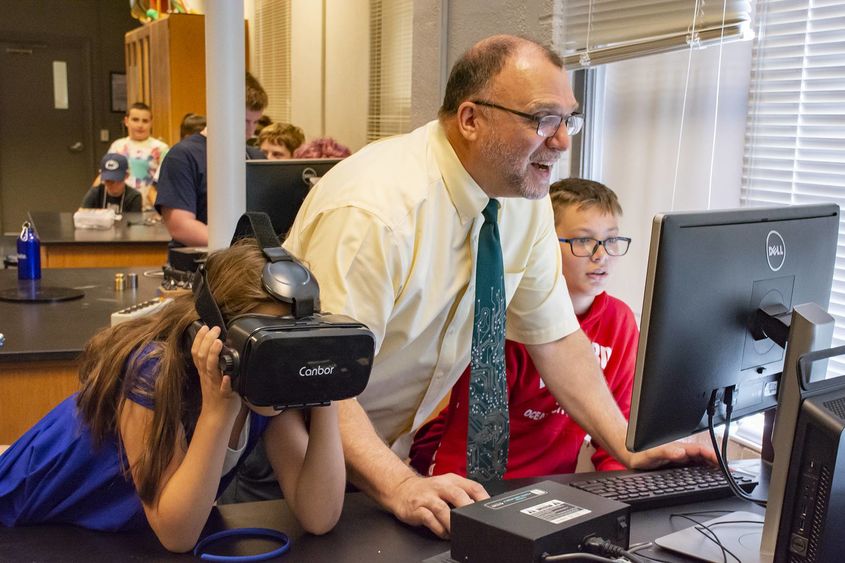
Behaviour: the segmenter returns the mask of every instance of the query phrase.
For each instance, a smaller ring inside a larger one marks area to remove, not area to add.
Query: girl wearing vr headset
[[[328,532],[339,519],[344,496],[345,472],[335,404],[304,412],[291,409],[280,414],[271,408],[250,406],[232,389],[230,377],[220,374],[217,361],[222,347],[218,328],[201,328],[187,353],[182,335],[197,318],[193,297],[187,293],[156,313],[103,330],[88,341],[81,360],[81,391],[62,402],[0,456],[0,525],[9,526],[42,523],[69,523],[96,530],[116,531],[140,528],[149,524],[165,548],[178,552],[190,550],[196,543],[217,498],[234,474],[234,469],[263,434],[267,453],[287,502],[305,530],[317,534]],[[267,260],[253,238],[244,239],[231,247],[209,254],[206,266],[209,287],[225,319],[248,313],[287,315],[289,306],[274,299],[262,287],[260,276]]]

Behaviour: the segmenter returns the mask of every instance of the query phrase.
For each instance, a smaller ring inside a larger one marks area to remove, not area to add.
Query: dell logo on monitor
[[[778,232],[773,230],[768,233],[766,243],[766,256],[770,269],[775,272],[781,269],[785,261],[785,243],[782,237]]]

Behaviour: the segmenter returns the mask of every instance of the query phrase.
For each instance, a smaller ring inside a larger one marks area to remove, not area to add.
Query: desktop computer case
[[[796,428],[775,553],[775,562],[818,562],[841,561],[845,554],[845,464],[845,392],[840,384],[837,389],[803,400]]]

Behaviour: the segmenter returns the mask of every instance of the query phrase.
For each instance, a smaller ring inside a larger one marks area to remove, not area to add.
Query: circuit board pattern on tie
[[[485,220],[479,231],[476,271],[475,303],[472,344],[470,355],[471,376],[469,384],[467,448],[467,476],[480,481],[503,478],[507,466],[509,431],[507,384],[504,355],[506,313],[503,264],[497,222],[499,203],[492,198],[483,212]]]
[[[493,308],[481,307],[476,302],[476,311],[481,317],[477,325],[479,336],[471,351],[471,362],[473,374],[470,386],[470,409],[468,435],[474,436],[472,443],[468,443],[468,460],[473,460],[471,465],[479,468],[478,479],[487,480],[503,476],[505,468],[501,466],[501,458],[495,454],[508,446],[507,386],[501,384],[500,377],[505,372],[504,345],[505,308],[503,295],[496,295],[502,291],[496,289],[491,301],[496,304]]]

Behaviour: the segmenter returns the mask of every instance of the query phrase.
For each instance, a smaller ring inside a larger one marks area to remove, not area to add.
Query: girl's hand
[[[226,447],[233,433],[239,433],[238,414],[242,408],[240,395],[232,391],[231,379],[218,370],[218,359],[224,344],[219,340],[220,329],[203,326],[197,333],[191,345],[192,360],[197,370],[201,392],[202,405],[190,442],[186,438],[184,428],[179,424],[176,444],[172,451],[151,451],[152,457],[165,456],[168,461],[157,482],[155,498],[142,502],[147,521],[164,547],[175,552],[189,551],[195,544],[208,520],[215,499],[226,454]],[[128,399],[121,415],[120,430],[130,467],[137,480],[136,468],[142,456],[148,454],[149,433],[153,430],[154,411]]]
[[[202,391],[202,411],[206,413],[219,413],[234,418],[241,409],[241,397],[232,389],[230,376],[222,374],[218,367],[219,355],[223,347],[223,343],[219,338],[221,328],[203,326],[198,332],[192,344],[191,352],[193,360],[198,372]]]

